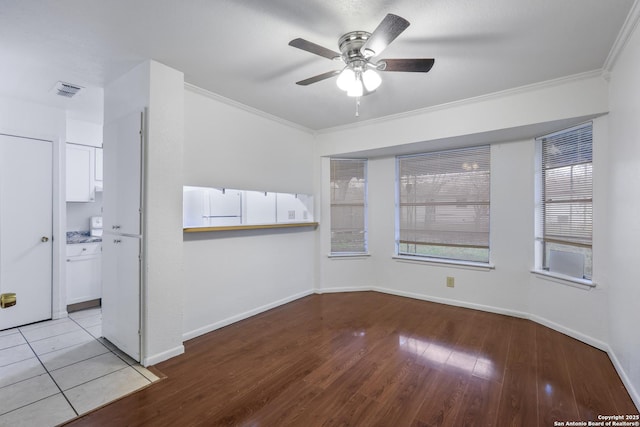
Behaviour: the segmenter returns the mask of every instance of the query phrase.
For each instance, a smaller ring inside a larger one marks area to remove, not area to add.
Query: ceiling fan
[[[348,96],[359,97],[371,93],[377,89],[381,83],[381,78],[376,71],[391,72],[428,72],[434,64],[434,59],[430,58],[395,59],[373,59],[380,55],[386,47],[400,35],[411,23],[398,15],[388,14],[372,33],[364,31],[354,31],[344,34],[338,41],[340,53],[334,51],[301,38],[297,38],[289,42],[290,46],[333,60],[342,60],[345,64],[344,69],[331,71],[296,82],[299,85],[306,86],[338,75],[337,84],[339,88],[346,91]]]

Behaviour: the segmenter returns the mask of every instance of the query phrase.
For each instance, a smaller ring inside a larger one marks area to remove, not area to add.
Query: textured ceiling
[[[296,0],[0,0],[0,77],[4,82],[0,94],[56,105],[66,101],[69,109],[91,109],[92,94],[79,101],[53,99],[49,90],[60,79],[98,89],[142,61],[150,58],[184,72],[186,82],[310,129],[318,130],[400,113],[602,68],[634,0],[337,0],[308,1]],[[373,31],[387,13],[398,14],[412,23],[406,31],[384,51],[384,58],[434,57],[437,61],[430,73],[384,73],[381,88],[361,100],[360,117],[355,117],[355,102],[336,87],[334,78],[305,87],[295,85],[296,81],[338,68],[341,64],[288,46],[289,40],[301,37],[336,51],[339,36],[353,30]]]

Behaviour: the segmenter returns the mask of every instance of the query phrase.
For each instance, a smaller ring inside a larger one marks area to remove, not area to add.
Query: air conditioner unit
[[[556,250],[550,250],[548,265],[550,272],[554,272],[573,277],[583,278],[584,274],[584,269],[585,259],[584,255],[579,253]]]

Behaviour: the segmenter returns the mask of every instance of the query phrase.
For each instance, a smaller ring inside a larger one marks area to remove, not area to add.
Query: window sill
[[[468,261],[462,261],[441,259],[433,258],[402,255],[394,255],[392,258],[402,262],[411,262],[445,267],[456,267],[476,270],[487,271],[495,269],[494,264]]]
[[[370,257],[370,253],[331,253],[326,256],[331,259],[352,259],[365,258]]]
[[[596,287],[596,284],[590,280],[585,279],[581,279],[569,276],[558,273],[550,272],[543,270],[533,270],[530,272],[541,278],[556,282],[561,284],[578,288],[583,289],[591,289]]]

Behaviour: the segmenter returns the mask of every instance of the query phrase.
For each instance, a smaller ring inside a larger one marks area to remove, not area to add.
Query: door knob
[[[45,236],[44,236],[41,238],[41,242],[48,242],[49,240],[49,238]]]

